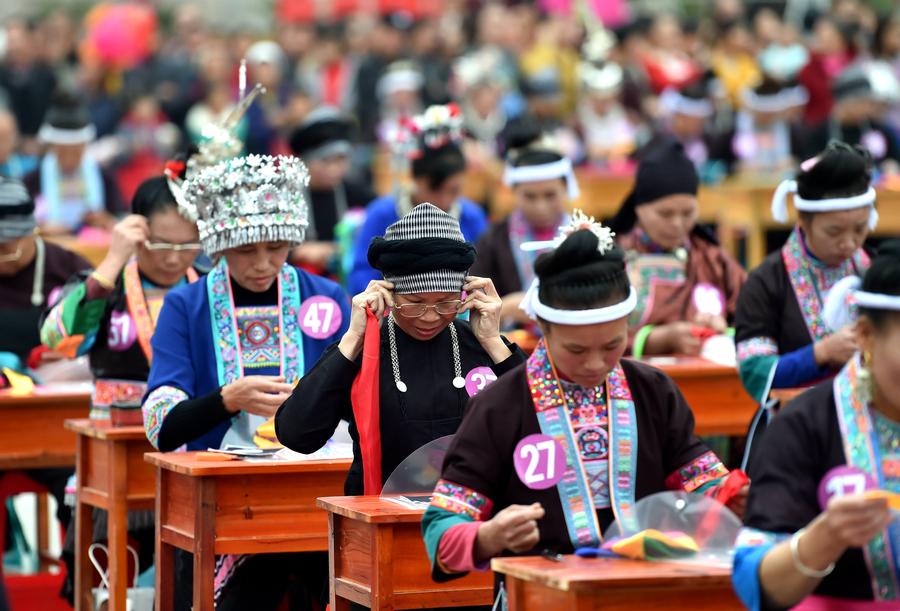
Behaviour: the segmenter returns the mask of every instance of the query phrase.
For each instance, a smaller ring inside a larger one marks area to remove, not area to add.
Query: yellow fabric
[[[274,417],[273,419],[268,420],[259,427],[257,429],[254,436],[254,444],[261,449],[268,449],[281,448],[283,447],[278,440],[275,431]]]
[[[666,553],[662,557],[684,556],[696,553],[700,550],[695,541],[689,536],[683,533],[666,533],[653,529],[648,529],[613,543],[609,548],[614,552],[625,557],[633,559],[652,559],[655,555],[651,550],[662,548],[669,550],[675,553]]]
[[[33,394],[35,387],[33,380],[26,375],[18,373],[8,368],[3,368],[2,372],[9,382],[10,388],[10,394],[17,396],[27,396]]]
[[[743,90],[756,86],[762,76],[754,57],[747,54],[735,56],[725,54],[721,52],[714,52],[711,61],[712,70],[722,85],[733,108],[741,108],[741,94]]]
[[[520,68],[525,75],[533,75],[548,67],[554,68],[558,71],[562,93],[562,116],[568,116],[575,112],[578,94],[578,73],[579,55],[570,49],[560,48],[550,44],[538,43],[523,54],[520,59]]]
[[[897,511],[900,511],[900,494],[891,492],[884,490],[871,490],[864,493],[863,496],[867,498],[887,498],[890,509]]]

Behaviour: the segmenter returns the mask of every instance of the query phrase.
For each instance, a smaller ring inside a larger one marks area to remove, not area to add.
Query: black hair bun
[[[597,307],[620,301],[628,295],[629,283],[625,268],[625,255],[617,246],[602,254],[598,249],[599,238],[590,230],[580,230],[572,233],[554,251],[540,255],[535,264],[535,272],[540,281],[540,298],[543,303],[563,309],[584,309]]]
[[[865,275],[862,284],[862,290],[869,292],[888,295],[900,295],[900,239],[891,239],[883,242],[879,245],[877,254],[872,262],[871,266]]]
[[[887,259],[900,263],[900,239],[892,239],[882,242],[878,247],[876,260]]]
[[[563,156],[552,143],[541,142],[548,136],[542,130],[540,125],[533,118],[527,117],[514,120],[505,128],[502,137],[505,143],[504,150],[504,156],[509,163],[515,167],[549,164],[561,160]]]
[[[826,199],[834,197],[848,197],[865,193],[869,188],[871,179],[872,157],[866,149],[839,141],[831,141],[818,157],[818,161],[807,171],[801,170],[797,176],[798,194],[805,199]]]

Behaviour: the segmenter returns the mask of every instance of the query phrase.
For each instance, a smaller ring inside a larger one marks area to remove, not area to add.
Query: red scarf
[[[361,368],[351,387],[351,401],[359,437],[364,475],[364,495],[378,495],[382,489],[381,462],[379,373],[380,369],[380,328],[378,317],[367,307],[367,319],[363,347]]]

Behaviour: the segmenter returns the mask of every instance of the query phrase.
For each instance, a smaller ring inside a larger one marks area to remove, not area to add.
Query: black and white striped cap
[[[435,268],[411,273],[392,273],[391,269],[382,269],[385,279],[395,285],[394,292],[400,294],[408,294],[428,292],[454,292],[462,290],[468,270],[453,269],[437,266],[456,258],[448,251],[444,257],[440,241],[445,240],[466,244],[458,220],[430,203],[423,203],[418,205],[402,218],[388,227],[384,236],[384,242],[409,242],[409,257],[421,261],[427,259],[435,261]],[[416,252],[416,247],[422,244],[421,240],[427,240],[432,246],[431,252],[425,253]],[[461,267],[457,263],[453,267]]]
[[[34,211],[34,201],[22,182],[11,178],[0,177],[0,242],[10,241],[33,233],[36,226]]]

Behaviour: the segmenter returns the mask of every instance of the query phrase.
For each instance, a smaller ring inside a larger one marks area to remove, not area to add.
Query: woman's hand
[[[857,337],[854,328],[849,325],[842,328],[836,332],[820,340],[814,344],[814,356],[817,364],[821,366],[829,365],[839,367],[844,365],[858,349]]]
[[[366,308],[370,308],[379,320],[383,317],[388,308],[392,308],[394,304],[392,293],[394,287],[392,283],[382,280],[372,280],[365,291],[353,297],[351,304],[351,317],[348,329],[339,343],[339,350],[349,360],[355,360],[361,351],[365,334],[367,319]]]
[[[150,233],[148,221],[145,217],[137,214],[131,214],[116,224],[112,231],[108,257],[112,257],[117,261],[121,261],[123,266],[137,251],[140,246],[149,239]]]
[[[468,276],[462,289],[467,293],[467,297],[460,308],[460,312],[470,311],[469,324],[476,338],[495,363],[503,362],[511,353],[500,336],[500,322],[503,303],[490,278]]]
[[[645,344],[644,354],[681,354],[691,356],[696,356],[700,354],[702,342],[693,332],[694,323],[679,321],[657,327],[650,333]]]
[[[852,547],[861,547],[869,543],[875,536],[886,528],[891,519],[891,513],[886,498],[869,498],[859,494],[836,497],[830,500],[826,509],[821,516],[825,526],[824,529],[835,542],[840,544],[844,549]]]
[[[244,377],[222,387],[221,394],[226,410],[232,413],[243,411],[268,418],[273,417],[278,409],[291,394],[292,388],[290,384],[285,383],[285,378],[280,376],[267,376],[256,375]]]
[[[746,511],[746,505],[749,492],[749,484],[746,484],[738,490],[738,491],[726,504],[727,507],[740,518],[743,519]]]
[[[704,313],[698,313],[694,320],[695,325],[711,329],[720,334],[724,334],[727,330],[727,322],[723,316]]]
[[[507,550],[517,553],[529,552],[538,542],[541,535],[536,522],[544,517],[545,511],[539,503],[534,503],[530,505],[512,505],[499,512],[492,518],[479,526],[475,544],[475,559],[482,562]]]

